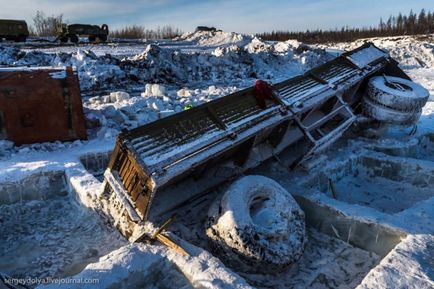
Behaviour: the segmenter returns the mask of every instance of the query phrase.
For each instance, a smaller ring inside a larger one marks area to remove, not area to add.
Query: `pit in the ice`
[[[376,151],[381,152],[388,155],[401,157],[405,157],[417,159],[434,162],[434,134],[427,134],[417,138],[413,138],[409,140],[402,141],[392,140],[385,140],[380,143],[370,147]]]
[[[0,224],[2,231],[0,235],[0,271],[14,278],[28,278],[61,277],[70,276],[78,273],[88,264],[96,261],[100,257],[121,246],[123,242],[118,232],[102,223],[97,214],[81,206],[73,194],[68,192],[65,186],[61,190],[57,187],[50,188],[39,187],[39,194],[27,194],[25,199],[14,202],[0,202]],[[30,178],[34,181],[32,187],[38,189],[38,184],[43,183],[37,178]],[[41,193],[45,193],[45,197],[41,198]],[[22,184],[26,184],[30,181],[23,181]]]
[[[81,162],[87,171],[93,175],[100,181],[103,181],[104,177],[103,174],[109,163],[111,152],[110,150],[109,152],[105,152],[91,153],[81,156],[80,159]]]
[[[414,206],[418,202],[425,200],[434,196],[434,191],[431,189],[434,183],[433,169],[416,163],[398,160],[394,160],[389,158],[376,158],[368,156],[353,157],[342,163],[338,163],[334,168],[327,169],[305,183],[305,187],[316,189],[333,198],[343,202],[371,207],[381,212],[392,214],[397,213]]]

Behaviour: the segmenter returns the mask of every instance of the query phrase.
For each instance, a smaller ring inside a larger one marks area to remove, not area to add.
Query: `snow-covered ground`
[[[322,205],[331,207],[344,217],[330,217],[331,225],[311,226],[306,252],[299,265],[279,274],[248,274],[237,272],[237,268],[228,268],[209,252],[203,225],[207,208],[214,198],[200,200],[197,211],[185,213],[172,229],[191,256],[183,257],[159,245],[129,244],[96,214],[101,183],[94,175],[101,174],[119,131],[123,128],[133,128],[252,85],[258,77],[275,83],[297,75],[334,57],[324,49],[347,50],[360,46],[363,41],[315,47],[292,41],[267,43],[253,36],[222,32],[185,33],[175,40],[111,43],[102,45],[60,46],[32,43],[21,48],[9,43],[0,44],[0,66],[45,66],[74,65],[79,74],[88,129],[89,141],[62,142],[17,146],[8,141],[0,141],[0,227],[3,233],[0,237],[0,271],[15,277],[69,277],[99,280],[99,284],[75,284],[77,288],[247,288],[254,286],[265,288],[378,288],[434,288],[434,190],[434,102],[426,104],[415,136],[409,136],[409,129],[396,128],[385,131],[380,139],[361,138],[339,144],[339,150],[326,153],[325,162],[319,171],[289,173],[277,163],[261,165],[257,173],[272,177],[293,194]],[[429,90],[434,101],[434,38],[430,35],[425,37],[401,37],[369,39],[376,45],[388,51],[411,77]],[[336,183],[336,199],[330,197],[327,187],[328,178]],[[71,284],[51,284],[48,288],[71,288]],[[314,212],[305,212],[315,219],[321,210],[315,207]],[[370,230],[375,232],[368,241],[361,238]],[[372,225],[369,230],[364,227],[365,221]],[[90,174],[88,163],[95,167]],[[348,222],[357,227],[345,227]]]

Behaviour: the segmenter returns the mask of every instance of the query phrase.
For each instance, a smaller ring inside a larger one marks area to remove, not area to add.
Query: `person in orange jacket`
[[[258,106],[263,109],[267,108],[266,107],[266,100],[272,100],[273,98],[273,90],[272,85],[262,80],[256,80],[254,90],[254,94],[257,101]]]

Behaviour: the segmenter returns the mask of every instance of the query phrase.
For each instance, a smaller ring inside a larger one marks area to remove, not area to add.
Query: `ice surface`
[[[432,169],[406,163],[401,161],[396,162],[362,156],[337,165],[335,168],[327,168],[319,176],[317,189],[322,192],[341,201],[366,206],[372,207],[382,212],[393,214],[404,210],[413,206],[418,202],[428,199],[434,195],[434,193],[430,188],[434,182],[434,178],[431,178]],[[333,196],[330,188],[329,179],[335,187]]]
[[[40,278],[49,277],[60,277],[72,275],[78,273],[88,264],[96,261],[100,257],[119,247],[125,243],[114,229],[108,228],[104,225],[96,214],[82,207],[73,199],[69,196],[59,192],[59,196],[51,199],[26,201],[9,205],[0,205],[0,220],[2,231],[0,235],[0,271],[17,278],[36,277]]]

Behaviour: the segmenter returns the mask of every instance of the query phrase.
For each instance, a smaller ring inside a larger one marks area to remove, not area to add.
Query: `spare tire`
[[[363,113],[367,116],[379,121],[389,123],[401,125],[411,125],[417,123],[422,113],[422,109],[420,108],[416,111],[405,112],[392,109],[379,104],[374,102],[368,98],[364,98],[362,102],[362,107]]]
[[[429,91],[420,85],[407,79],[389,76],[378,76],[370,78],[368,85],[368,97],[372,99],[375,102],[382,105],[396,110],[408,112],[413,111],[419,111],[427,103],[429,96]]]
[[[233,183],[221,199],[217,199],[211,207],[208,214],[208,219],[206,223],[206,233],[210,240],[211,248],[226,264],[241,271],[248,272],[274,272],[283,270],[288,266],[298,261],[304,251],[306,240],[304,213],[290,194],[276,182],[263,176],[246,176]]]

